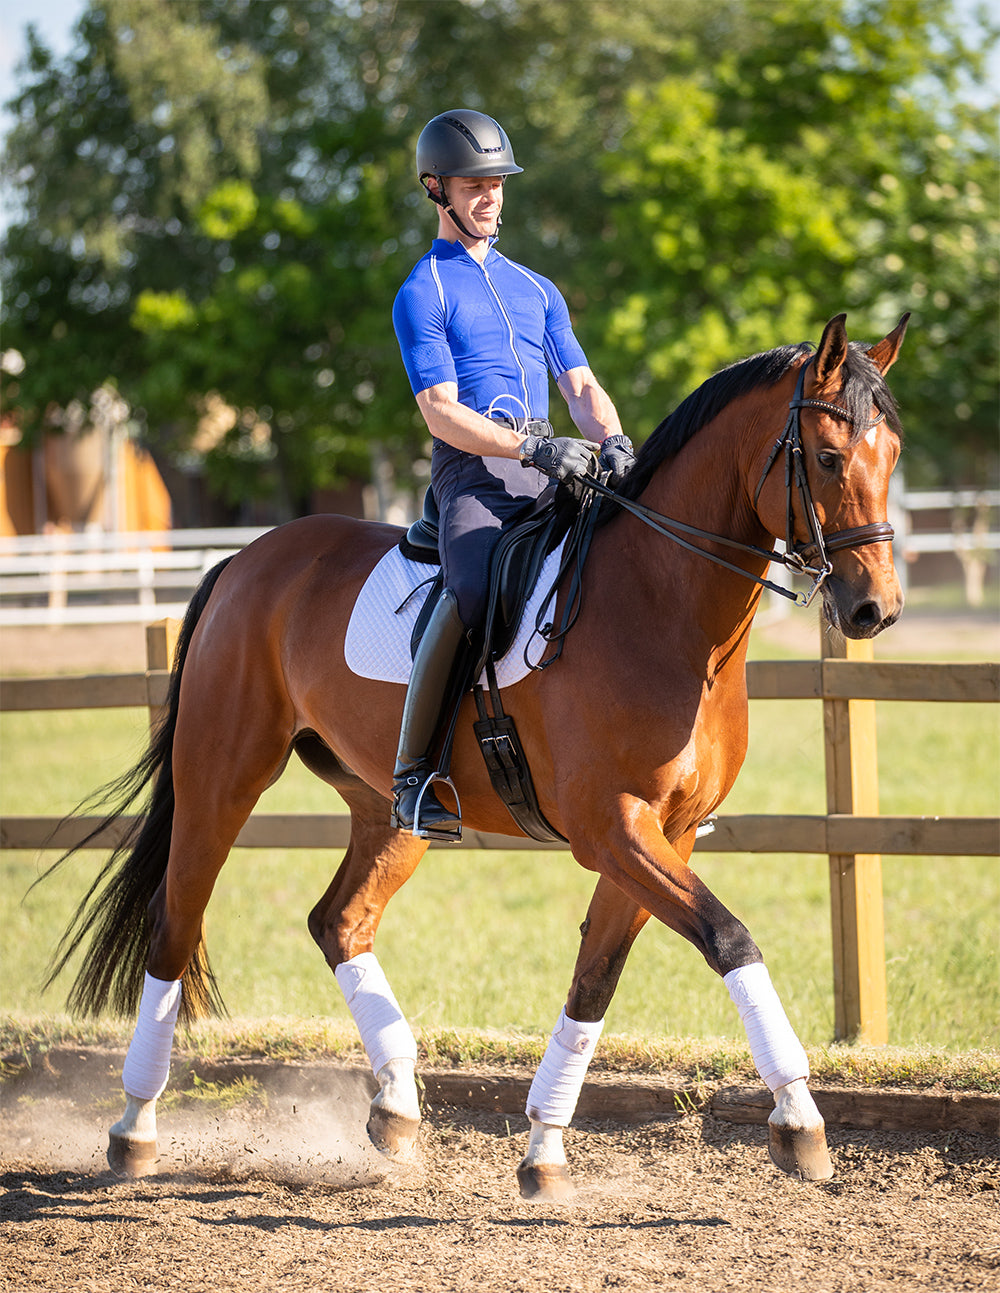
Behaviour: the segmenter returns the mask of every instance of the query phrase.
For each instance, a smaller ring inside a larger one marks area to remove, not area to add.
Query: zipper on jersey
[[[498,292],[493,283],[485,264],[480,264],[483,275],[491,293],[497,304],[506,323],[508,330],[510,348],[521,379],[524,404],[530,418],[531,415],[530,400],[527,379],[526,370],[518,354],[515,343],[515,331],[513,323]]]

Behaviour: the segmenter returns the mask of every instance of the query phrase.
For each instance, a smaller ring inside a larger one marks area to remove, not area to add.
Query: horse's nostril
[[[884,616],[881,606],[877,602],[869,601],[860,605],[855,611],[852,617],[853,623],[858,630],[866,632],[872,632],[882,623]]]

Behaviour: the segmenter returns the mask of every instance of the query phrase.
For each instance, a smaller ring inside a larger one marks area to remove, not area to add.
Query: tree
[[[7,172],[23,204],[5,245],[5,344],[24,353],[25,372],[7,392],[29,435],[53,399],[62,405],[112,379],[143,417],[148,441],[180,461],[201,460],[216,492],[233,502],[269,492],[281,514],[304,510],[314,487],[366,472],[375,442],[408,466],[427,439],[405,380],[389,321],[392,297],[433,230],[433,216],[412,175],[412,148],[421,125],[442,108],[462,102],[501,118],[526,170],[510,184],[501,248],[552,276],[565,290],[589,356],[638,437],[709,371],[750,351],[815,334],[826,316],[844,307],[873,332],[894,312],[916,307],[915,338],[895,386],[928,417],[908,421],[924,461],[958,480],[984,450],[995,347],[988,301],[996,271],[987,218],[995,201],[995,153],[984,110],[972,108],[967,84],[982,83],[981,54],[965,48],[947,0],[832,0],[819,10],[790,0],[692,0],[568,5],[562,0],[192,0],[181,7],[134,0],[90,0],[71,56],[57,64],[35,38],[14,99]]]
[[[768,37],[727,44],[721,58],[630,92],[632,128],[605,166],[606,190],[617,215],[607,251],[615,286],[601,348],[602,358],[626,350],[635,360],[631,388],[618,394],[631,420],[640,418],[657,392],[667,407],[712,371],[742,352],[816,336],[825,318],[846,308],[857,330],[880,336],[907,309],[914,314],[904,362],[894,377],[910,433],[910,476],[970,481],[996,470],[997,153],[991,113],[960,95],[964,79],[982,83],[984,49],[968,49],[945,0],[885,0],[818,7],[748,0],[743,19]]]

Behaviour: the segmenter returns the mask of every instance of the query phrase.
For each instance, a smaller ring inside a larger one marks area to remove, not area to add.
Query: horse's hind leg
[[[137,1021],[121,1077],[126,1097],[125,1115],[110,1128],[108,1160],[113,1172],[135,1178],[156,1171],[157,1149],[156,1105],[168,1078],[174,1032],[181,1002],[184,975],[201,945],[203,916],[218,876],[241,829],[260,796],[286,757],[288,725],[258,697],[255,705],[234,706],[231,712],[239,716],[241,741],[231,740],[232,732],[206,732],[207,715],[220,711],[197,705],[198,696],[179,717],[174,743],[173,778],[174,803],[170,831],[170,849],[166,872],[148,908],[149,947]],[[188,1003],[192,1014],[198,1014],[203,1002]]]
[[[416,1042],[373,950],[375,934],[388,901],[413,873],[428,846],[426,841],[390,827],[388,803],[372,789],[359,784],[341,791],[353,812],[350,847],[334,879],[309,916],[309,929],[333,971],[357,1026],[379,1088],[372,1101],[366,1130],[375,1148],[392,1156],[406,1156],[415,1145],[421,1115],[415,1076]]]

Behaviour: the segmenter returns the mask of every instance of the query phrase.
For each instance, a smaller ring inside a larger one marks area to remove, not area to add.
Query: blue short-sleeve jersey
[[[523,416],[526,408],[531,417],[547,417],[549,396],[548,373],[557,378],[571,368],[587,366],[587,359],[574,334],[565,301],[553,283],[491,249],[481,265],[459,243],[436,239],[400,288],[393,306],[393,324],[414,395],[442,382],[456,382],[459,401],[477,412]]]

